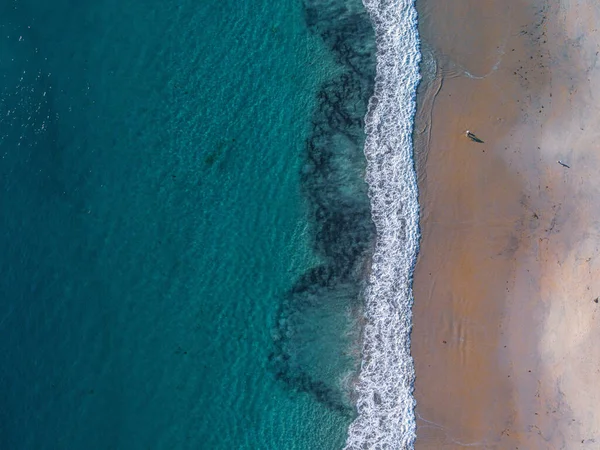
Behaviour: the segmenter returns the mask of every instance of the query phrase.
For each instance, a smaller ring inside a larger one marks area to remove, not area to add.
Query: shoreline
[[[600,319],[600,310],[594,299],[600,295],[600,215],[593,201],[600,188],[593,174],[598,160],[594,124],[600,114],[593,102],[593,93],[600,82],[596,69],[600,41],[595,24],[600,17],[600,9],[589,1],[564,1],[554,6],[545,1],[513,1],[509,7],[500,0],[464,1],[451,5],[438,5],[431,0],[418,0],[417,5],[422,46],[424,80],[418,94],[414,141],[419,183],[421,246],[414,277],[414,314],[411,349],[416,371],[415,389],[417,426],[416,449],[495,448],[591,448],[600,442],[600,415],[594,411],[600,394],[593,381],[600,372],[600,356],[592,343],[600,337],[596,321]],[[468,128],[486,142],[478,145],[464,136]],[[570,169],[557,163],[565,160]]]

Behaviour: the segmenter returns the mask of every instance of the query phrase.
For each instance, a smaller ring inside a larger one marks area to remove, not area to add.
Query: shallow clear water
[[[373,46],[361,2],[179,1],[102,0],[95,2],[16,0],[0,4],[0,260],[0,379],[3,387],[0,414],[0,447],[9,449],[123,449],[176,448],[245,449],[268,448],[295,449],[341,448],[354,413],[348,381],[356,372],[363,267],[373,235],[364,179],[362,122],[374,72]],[[339,5],[351,11],[340,22]]]

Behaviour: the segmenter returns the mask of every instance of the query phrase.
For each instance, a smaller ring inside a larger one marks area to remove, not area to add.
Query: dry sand
[[[422,243],[414,284],[415,297],[412,348],[416,368],[417,450],[470,448],[493,449],[600,449],[600,303],[595,302],[600,293],[600,105],[594,99],[600,95],[600,31],[600,4],[589,0],[552,2],[528,0],[457,0],[453,2],[417,0],[426,71],[433,75],[420,88],[416,140],[422,211]],[[468,128],[486,142],[475,144],[463,136]],[[557,159],[569,164],[570,170],[558,164]]]

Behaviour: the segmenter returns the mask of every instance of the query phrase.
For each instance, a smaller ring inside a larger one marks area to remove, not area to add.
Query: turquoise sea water
[[[357,368],[361,278],[372,235],[363,176],[362,123],[374,68],[370,34],[360,1],[325,2],[100,0],[95,2],[15,0],[0,3],[0,229],[0,449],[340,449],[353,416],[350,381]]]

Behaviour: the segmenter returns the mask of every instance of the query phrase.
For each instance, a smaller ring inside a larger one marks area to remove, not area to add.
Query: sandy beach
[[[414,323],[411,346],[416,368],[417,449],[543,449],[600,448],[600,351],[595,343],[600,339],[600,207],[595,204],[600,189],[599,108],[595,100],[600,73],[597,67],[600,48],[600,4],[589,1],[459,0],[451,3],[419,0],[420,33],[423,44],[425,81],[420,87],[415,138],[419,178],[422,241],[414,281]],[[465,136],[468,129],[485,142],[474,143]]]

